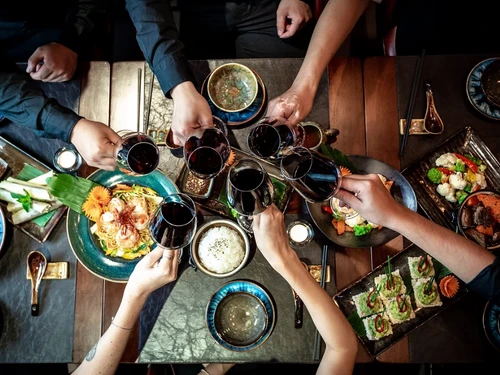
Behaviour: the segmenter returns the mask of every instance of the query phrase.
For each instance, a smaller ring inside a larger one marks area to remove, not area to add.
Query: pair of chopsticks
[[[420,78],[423,66],[425,55],[425,49],[423,49],[421,54],[416,64],[413,79],[407,111],[406,117],[406,121],[404,134],[400,144],[399,156],[401,157],[407,144],[408,138],[413,112],[416,96],[418,90]]]
[[[328,257],[328,245],[324,245],[322,253],[321,273],[321,277],[320,284],[321,288],[325,289],[326,281],[327,255]],[[319,331],[316,329],[314,341],[313,354],[313,360],[318,361],[320,360],[321,350],[321,337]]]

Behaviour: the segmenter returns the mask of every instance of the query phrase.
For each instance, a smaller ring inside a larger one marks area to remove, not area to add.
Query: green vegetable
[[[362,236],[367,234],[371,232],[372,228],[373,227],[369,224],[365,225],[355,225],[353,229],[354,231],[355,236]]]
[[[468,195],[467,192],[463,191],[457,191],[456,196],[457,199],[459,204],[461,204],[465,199]]]
[[[334,209],[332,214],[333,218],[335,218],[337,220],[342,221],[345,219],[335,210]]]
[[[464,189],[464,192],[470,193],[471,192],[472,184],[468,183]]]
[[[279,207],[280,202],[282,201],[285,195],[286,189],[286,185],[282,182],[274,177],[270,177],[272,183],[274,187],[274,200],[277,206]]]
[[[487,168],[488,167],[484,164],[480,164],[482,165],[479,165],[478,170],[480,172],[484,172]]]
[[[462,156],[464,156],[473,162],[477,165],[478,165],[478,166],[482,164],[482,160],[479,159],[475,157],[470,154],[465,154]]]
[[[18,194],[14,193],[11,193],[12,198],[16,199],[22,206],[25,211],[28,213],[32,206],[32,199],[28,192],[24,189],[25,195]]]
[[[435,168],[431,168],[427,173],[427,178],[432,182],[436,184],[440,184],[442,179],[442,172]]]
[[[50,193],[64,204],[78,213],[82,214],[82,204],[86,201],[89,194],[93,187],[97,186],[97,184],[90,180],[79,177],[75,177],[68,174],[59,174],[55,176],[48,178],[47,181]]]
[[[466,167],[464,163],[460,160],[457,160],[456,164],[455,165],[455,171],[458,172],[464,172],[466,171]]]
[[[322,145],[321,148],[321,153],[326,156],[330,159],[334,161],[338,166],[342,166],[349,169],[353,174],[357,174],[358,173],[357,169],[351,162],[347,156],[338,150],[328,145]]]
[[[435,275],[433,275],[430,280],[429,280],[425,286],[425,293],[430,293],[432,289],[432,285],[435,279]]]

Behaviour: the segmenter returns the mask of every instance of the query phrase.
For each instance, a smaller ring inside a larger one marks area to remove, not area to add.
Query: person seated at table
[[[331,0],[326,5],[317,23],[303,63],[291,87],[284,93],[270,101],[267,112],[267,116],[277,116],[287,118],[291,125],[296,125],[310,113],[322,74],[331,60],[369,4],[372,0]],[[383,0],[373,0],[378,3]]]
[[[208,103],[198,92],[195,86],[195,79],[187,59],[225,58],[300,57],[304,56],[312,31],[311,10],[307,2],[296,0],[261,0],[257,1],[193,0],[179,1],[181,37],[185,43],[188,56],[183,53],[184,44],[180,41],[169,1],[141,0],[126,0],[126,7],[137,30],[137,39],[147,61],[157,77],[165,96],[173,98],[174,106],[172,124],[173,142],[182,146],[186,138],[195,128],[212,126],[212,116]]]
[[[88,164],[105,169],[114,169],[116,149],[121,139],[108,127],[102,123],[86,120],[69,109],[59,104],[56,100],[48,98],[33,80],[48,82],[62,82],[71,79],[76,70],[79,53],[88,49],[89,41],[96,23],[106,10],[105,3],[96,0],[92,1],[70,1],[62,3],[53,1],[2,2],[0,6],[0,115],[17,124],[44,131],[45,136],[73,143]],[[27,62],[26,73],[18,72],[15,62]]]
[[[361,215],[368,220],[398,232],[443,264],[458,277],[468,284],[470,288],[487,299],[500,305],[500,257],[496,257],[489,251],[470,240],[448,229],[438,225],[398,203],[394,200],[381,182],[377,175],[355,175],[347,176],[342,179],[341,188],[335,196],[350,206]]]

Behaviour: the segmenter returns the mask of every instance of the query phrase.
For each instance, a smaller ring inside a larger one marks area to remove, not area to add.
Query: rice
[[[225,226],[219,226],[211,228],[205,232],[198,244],[198,256],[200,261],[209,271],[221,274],[230,272],[237,268],[243,261],[245,254],[245,244],[239,233],[232,229]]]

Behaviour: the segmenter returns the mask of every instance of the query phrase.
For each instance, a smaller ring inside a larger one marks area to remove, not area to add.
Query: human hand
[[[294,254],[288,243],[284,221],[283,213],[273,204],[260,214],[253,217],[253,230],[257,246],[261,252],[273,268],[279,272],[283,269],[284,266],[293,254]]]
[[[99,122],[91,121],[86,119],[82,119],[77,122],[73,129],[70,137],[70,141],[76,148],[88,165],[107,170],[116,170],[116,156],[121,147],[122,140],[120,136],[114,132],[111,128],[104,124]]]
[[[289,38],[296,34],[296,32],[303,28],[308,21],[312,18],[312,13],[308,4],[299,0],[281,0],[277,12],[277,31],[280,38]]]
[[[288,120],[289,124],[296,125],[308,115],[312,109],[315,93],[308,89],[300,89],[293,86],[290,89],[281,95],[271,100],[268,105],[267,116],[272,117],[282,117]]]
[[[26,72],[30,74],[31,78],[35,80],[40,80],[44,82],[63,82],[71,79],[76,69],[78,55],[70,49],[58,43],[50,43],[37,48],[28,60],[28,64]],[[39,63],[43,61],[43,65]]]
[[[174,87],[171,92],[174,103],[173,115],[171,128],[173,136],[173,142],[177,145],[183,145],[189,135],[195,130],[199,128],[213,127],[212,114],[209,105],[203,96],[197,92],[192,82],[186,81]]]
[[[349,205],[364,218],[369,221],[383,226],[392,227],[392,223],[396,220],[403,207],[394,200],[376,173],[366,175],[350,175],[342,177],[341,186],[335,197]]]
[[[126,287],[125,293],[130,296],[137,297],[146,297],[155,290],[177,279],[179,250],[168,250],[158,246],[154,250],[147,254],[136,266],[130,277]]]

